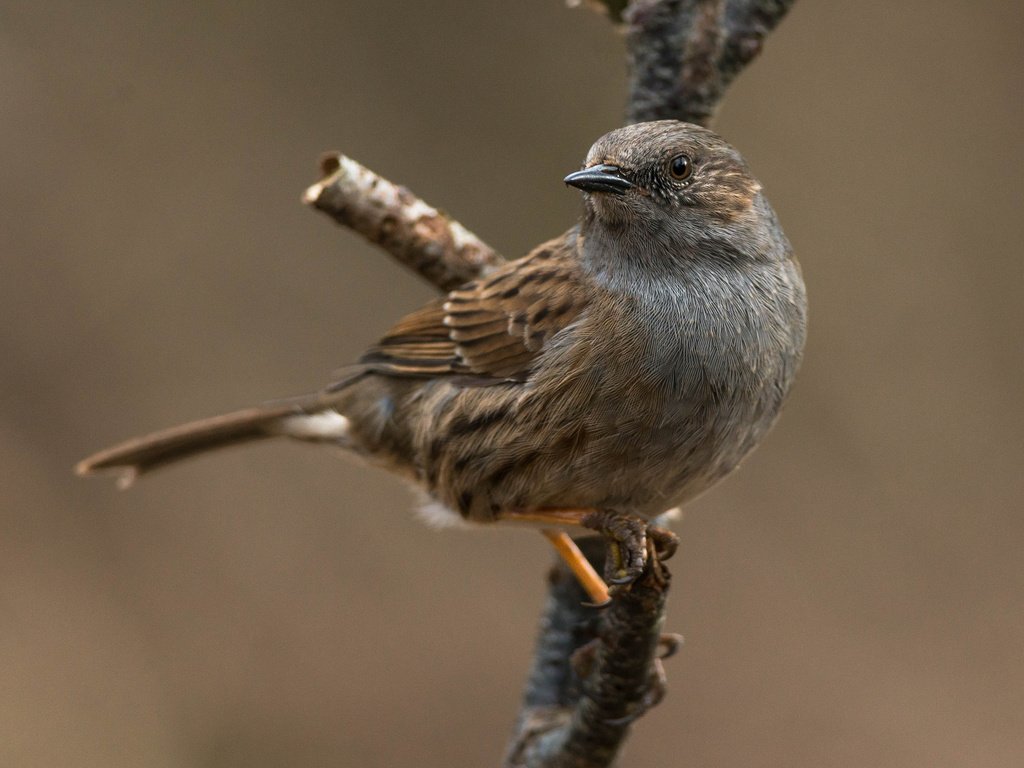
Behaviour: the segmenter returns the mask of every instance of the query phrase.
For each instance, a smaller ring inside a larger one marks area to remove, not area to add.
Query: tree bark
[[[343,154],[330,152],[321,159],[322,180],[308,187],[302,197],[303,202],[328,215],[337,222],[382,248],[401,263],[443,291],[449,291],[485,273],[505,261],[498,253],[459,223],[413,194],[410,190],[387,180]]]

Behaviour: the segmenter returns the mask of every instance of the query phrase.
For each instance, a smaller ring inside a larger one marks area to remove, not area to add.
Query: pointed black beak
[[[621,195],[633,187],[632,183],[621,175],[621,170],[618,166],[607,164],[598,164],[570,174],[563,179],[566,184],[589,192],[601,192]]]

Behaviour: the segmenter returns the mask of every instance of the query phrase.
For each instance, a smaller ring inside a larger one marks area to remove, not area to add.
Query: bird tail
[[[322,401],[310,399],[287,403],[250,408],[192,422],[126,441],[88,457],[75,466],[77,475],[86,476],[109,470],[119,472],[118,485],[123,488],[128,487],[139,475],[192,456],[220,448],[277,436],[285,436],[308,441],[327,441],[344,444],[347,438],[348,420],[338,412],[324,405]]]

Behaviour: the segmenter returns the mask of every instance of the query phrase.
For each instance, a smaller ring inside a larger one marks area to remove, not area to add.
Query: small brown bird
[[[795,376],[805,338],[806,298],[800,270],[771,207],[741,156],[715,133],[676,120],[630,125],[605,135],[592,146],[583,168],[563,180],[584,192],[584,218],[567,233],[404,317],[336,381],[319,393],[210,418],[128,441],[83,460],[76,469],[82,476],[109,469],[122,472],[122,484],[163,465],[211,449],[276,436],[340,446],[406,476],[429,494],[431,515],[438,520],[485,522],[516,519],[543,527],[597,603],[607,600],[608,590],[564,533],[565,526],[582,525],[603,531],[612,546],[612,583],[635,580],[656,548],[647,523],[657,515],[696,496],[735,468],[773,424]]]

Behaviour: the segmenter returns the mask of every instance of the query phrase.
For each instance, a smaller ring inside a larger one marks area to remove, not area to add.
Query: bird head
[[[709,228],[734,226],[750,215],[761,188],[738,152],[716,134],[702,127],[678,121],[665,120],[631,125],[611,132],[598,139],[590,150],[582,169],[565,177],[564,182],[583,191],[588,219],[595,220],[608,229],[652,230],[691,239]]]

